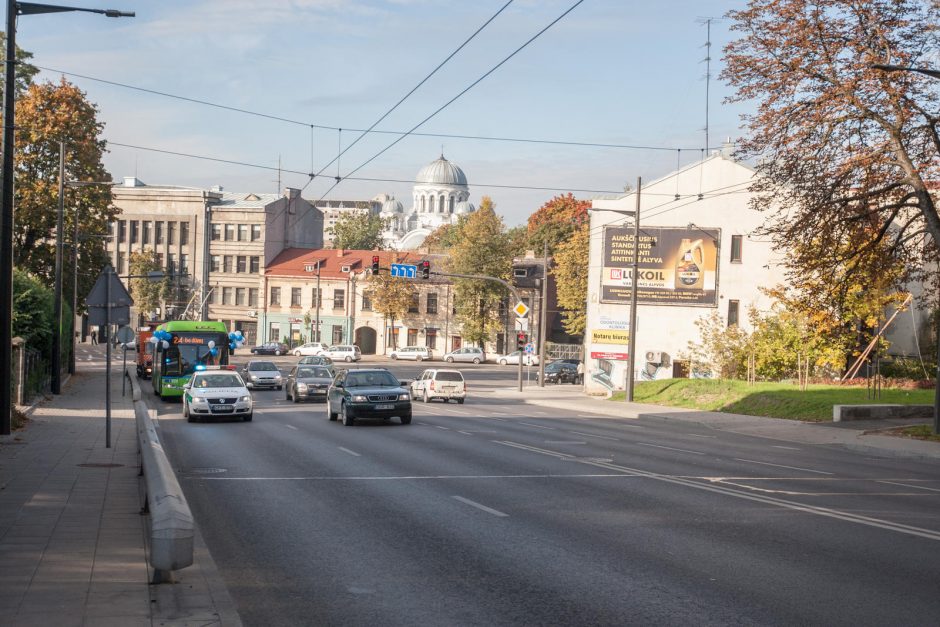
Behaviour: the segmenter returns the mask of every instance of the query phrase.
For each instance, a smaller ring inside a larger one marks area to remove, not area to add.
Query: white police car
[[[245,421],[251,421],[253,417],[253,404],[251,396],[243,380],[232,366],[205,366],[203,370],[197,370],[190,381],[184,388],[183,399],[183,415],[190,423],[198,416],[230,416],[234,418],[241,418]]]

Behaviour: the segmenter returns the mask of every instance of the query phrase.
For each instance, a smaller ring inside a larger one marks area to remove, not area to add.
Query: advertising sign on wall
[[[629,345],[629,331],[624,330],[604,329],[602,330],[596,329],[591,331],[592,343],[599,344]]]
[[[639,235],[637,297],[640,304],[712,307],[717,306],[717,272],[719,229],[671,227],[642,227]],[[604,238],[601,279],[601,302],[608,303],[627,304],[631,303],[632,269],[634,254],[634,238],[633,227],[609,227],[604,228]]]

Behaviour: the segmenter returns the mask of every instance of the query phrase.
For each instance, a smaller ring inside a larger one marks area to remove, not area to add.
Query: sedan
[[[575,384],[579,383],[579,377],[577,365],[560,361],[556,361],[546,365],[544,369],[545,383],[570,383]]]
[[[251,396],[244,382],[238,373],[209,366],[206,370],[196,372],[184,388],[183,401],[183,415],[190,423],[198,416],[224,416],[239,417],[246,421],[251,421],[253,417],[253,405]]]
[[[391,372],[383,368],[355,369],[340,371],[329,390],[327,402],[327,413],[330,421],[335,421],[341,414],[343,425],[354,426],[356,418],[382,418],[387,419],[397,415],[404,426],[412,422],[412,409],[411,394]]]
[[[282,376],[278,368],[272,361],[251,360],[242,367],[241,373],[247,387],[256,389],[265,388],[275,388],[280,391],[283,386]]]
[[[261,345],[253,347],[249,350],[253,354],[265,354],[278,356],[289,352],[289,346],[286,344],[278,342],[268,342]]]
[[[522,351],[517,350],[511,353],[497,357],[496,362],[501,365],[518,365]],[[539,359],[538,355],[525,353],[523,360],[523,364],[528,365],[536,365],[539,363]]]
[[[293,368],[289,374],[285,386],[285,396],[287,400],[292,400],[296,403],[302,400],[319,400],[326,401],[328,391],[333,379],[332,371],[324,366],[316,366],[298,365]]]
[[[293,356],[311,356],[324,355],[329,348],[329,345],[321,342],[311,342],[295,347],[292,351]]]

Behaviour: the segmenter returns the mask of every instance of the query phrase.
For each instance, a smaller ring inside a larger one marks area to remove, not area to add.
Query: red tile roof
[[[428,256],[412,252],[360,250],[322,249],[313,250],[309,249],[290,248],[282,251],[265,269],[265,275],[271,277],[299,277],[308,278],[316,275],[316,271],[307,271],[305,267],[320,261],[320,278],[347,278],[348,274],[340,269],[344,266],[349,266],[357,273],[371,268],[372,257],[376,255],[380,257],[381,268],[388,268],[391,263],[416,263]]]

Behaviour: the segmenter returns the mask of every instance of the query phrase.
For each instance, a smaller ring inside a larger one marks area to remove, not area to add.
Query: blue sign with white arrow
[[[417,265],[392,263],[390,269],[390,275],[393,277],[412,278],[416,278],[417,274]]]

